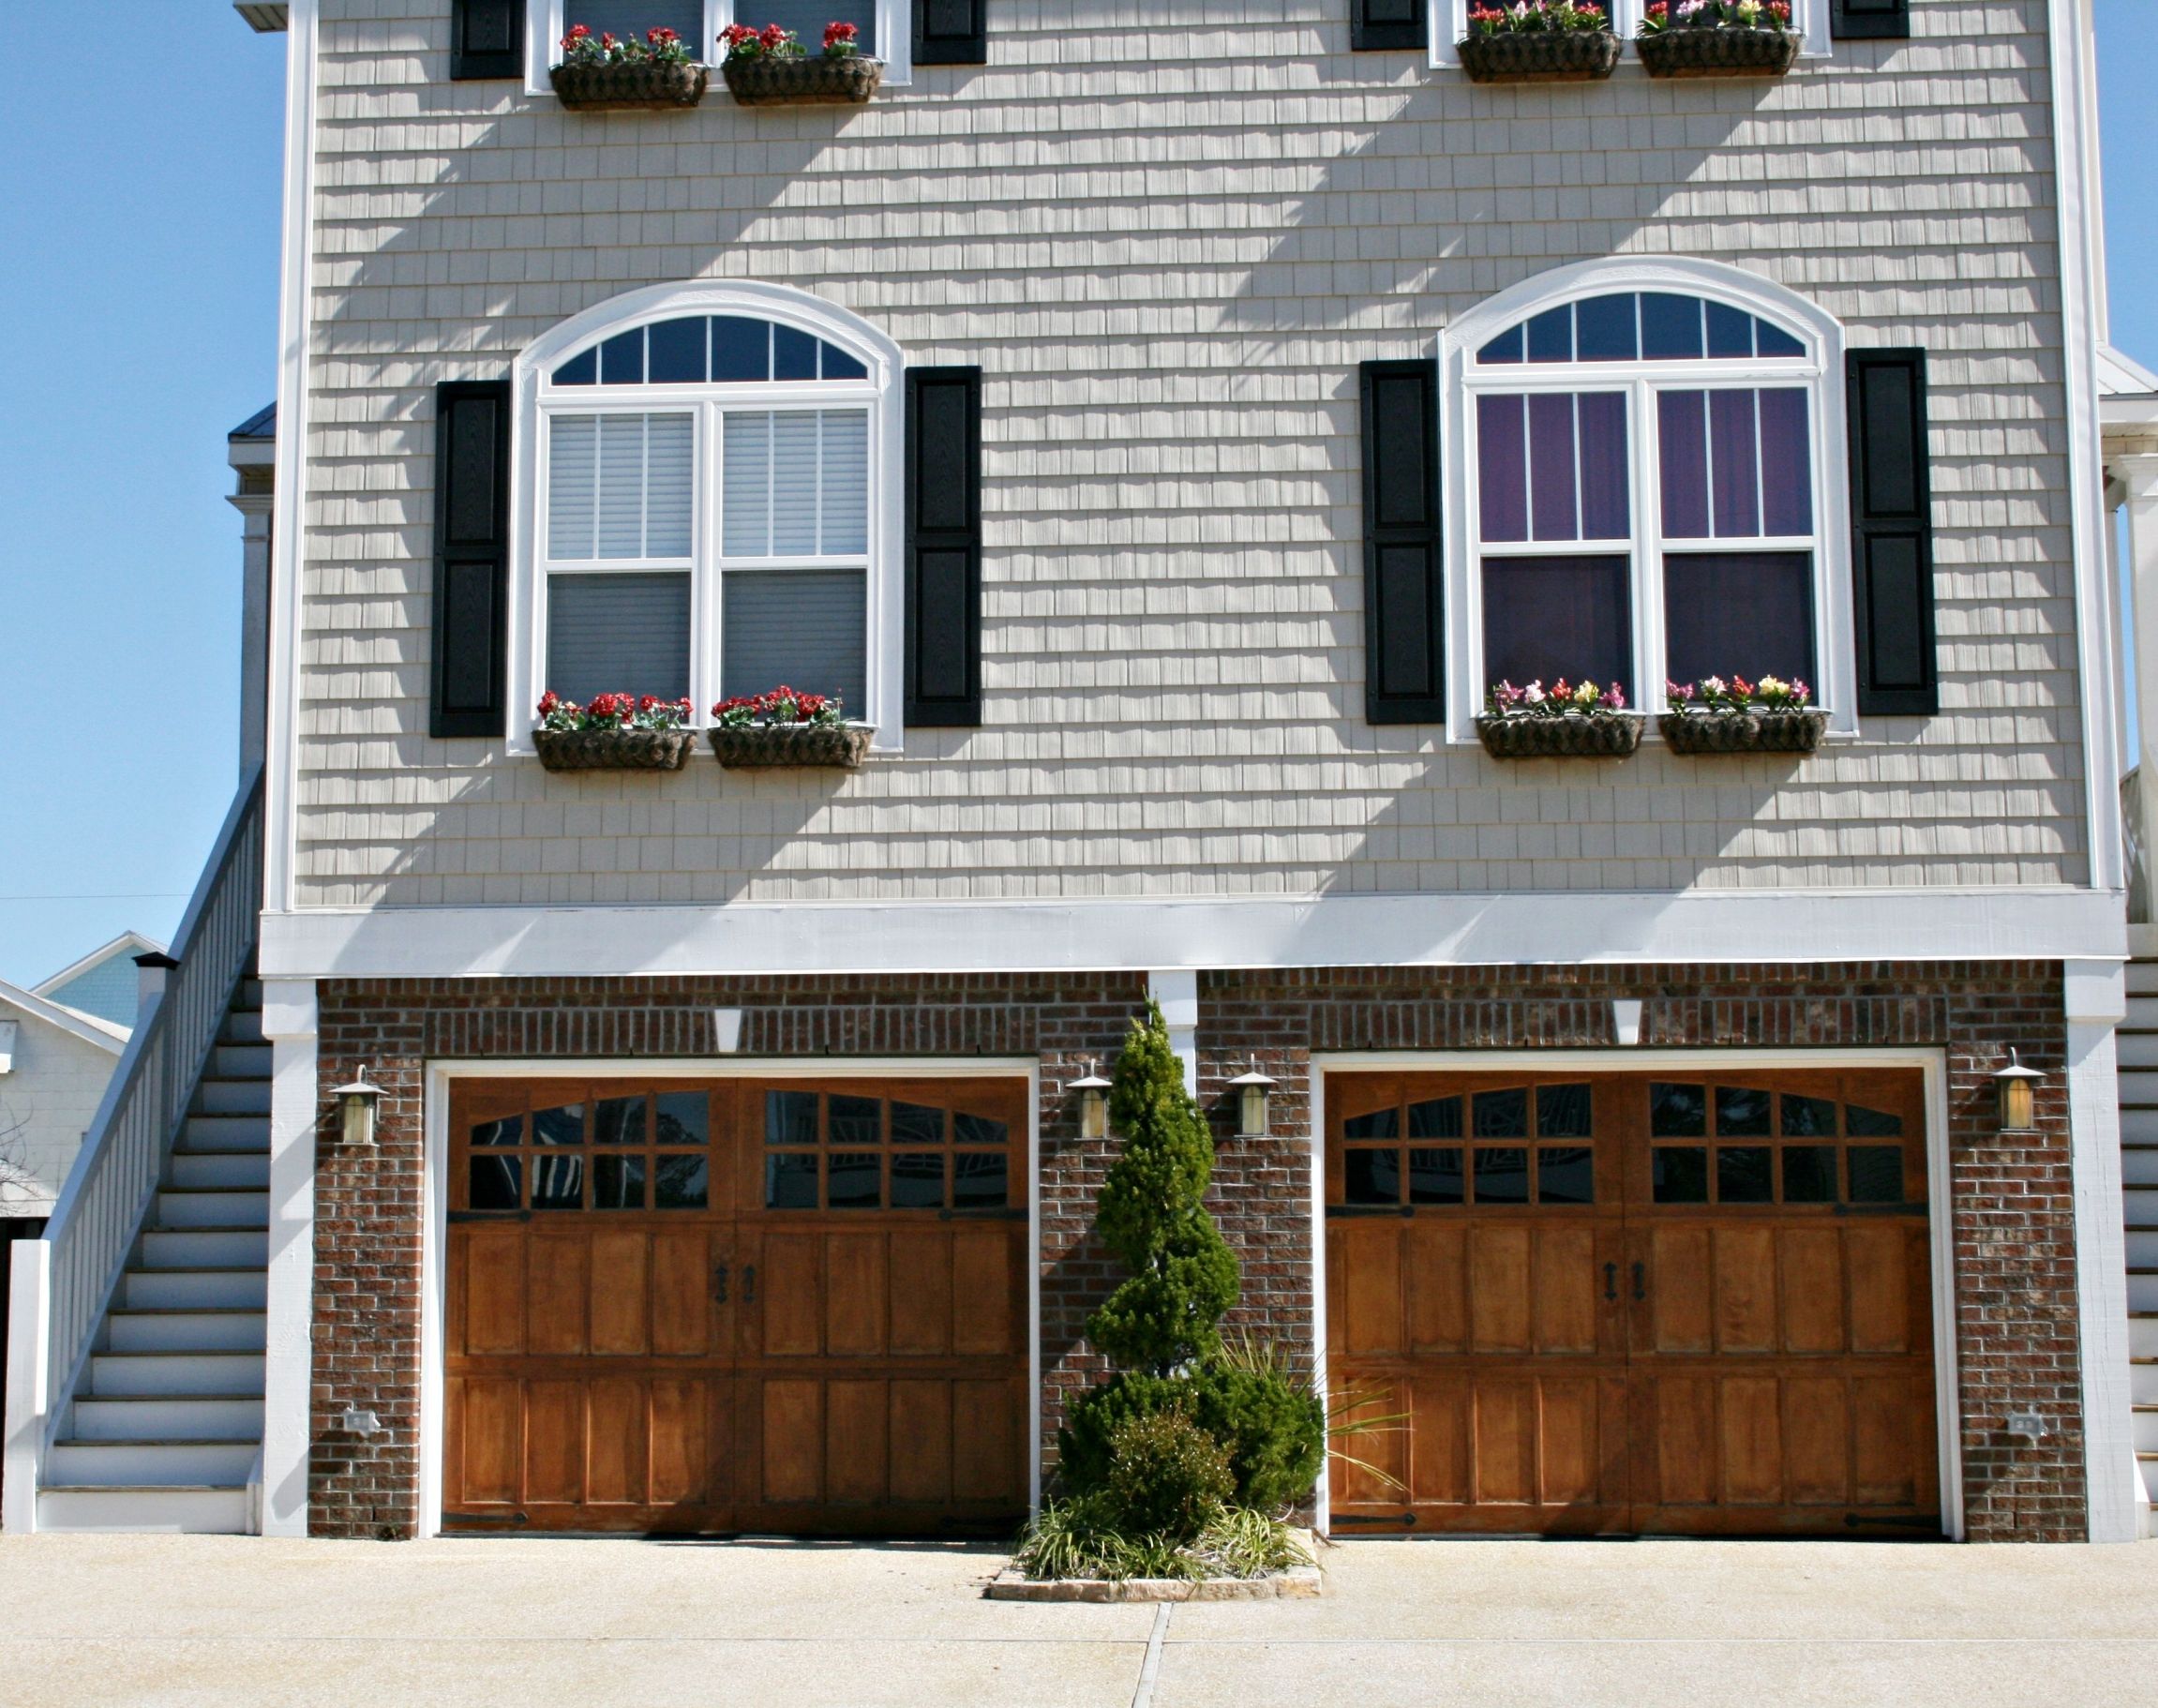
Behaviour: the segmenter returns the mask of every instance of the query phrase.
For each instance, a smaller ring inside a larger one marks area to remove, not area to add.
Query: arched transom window
[[[849,715],[897,727],[877,632],[879,613],[898,607],[877,584],[892,554],[882,462],[892,435],[883,414],[896,364],[816,299],[767,288],[785,313],[758,312],[756,300],[720,312],[660,312],[588,329],[527,352],[538,445],[532,481],[532,636],[527,698],[547,689],[581,702],[607,691],[692,699],[701,722],[715,700],[786,686],[841,697]]]
[[[1765,302],[1733,301],[1738,287],[1604,289],[1574,269],[1545,307],[1512,292],[1513,303],[1464,319],[1454,338],[1455,444],[1462,486],[1458,561],[1467,572],[1455,654],[1470,661],[1461,706],[1496,682],[1617,681],[1636,706],[1659,708],[1667,682],[1763,673],[1804,680],[1829,709],[1847,676],[1829,643],[1840,625],[1827,571],[1826,342],[1820,330]]]

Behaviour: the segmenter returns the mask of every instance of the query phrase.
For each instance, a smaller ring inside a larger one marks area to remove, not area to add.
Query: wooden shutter
[[[451,77],[453,81],[520,78],[524,75],[524,0],[451,0]]]
[[[1831,0],[1830,18],[1832,37],[1841,39],[1910,37],[1910,0]]]
[[[1438,367],[1433,360],[1365,362],[1361,369],[1361,398],[1365,572],[1367,717],[1371,724],[1443,722],[1443,568],[1436,436]]]
[[[970,367],[911,367],[907,373],[906,646],[905,722],[910,726],[972,727],[981,724],[980,462],[981,368]]]
[[[1356,51],[1424,49],[1429,47],[1430,36],[1427,8],[1430,0],[1349,0],[1352,24],[1352,48]],[[1440,4],[1458,4],[1460,0],[1440,0]]]
[[[986,0],[913,0],[914,13],[913,61],[917,66],[986,64]]]
[[[435,538],[430,734],[438,737],[501,736],[507,732],[504,685],[511,391],[505,381],[444,382],[437,386]]]
[[[1875,349],[1848,352],[1847,374],[1859,712],[1870,714],[1931,714],[1939,710],[1936,665],[1930,489],[1926,433],[1926,357],[1923,349]]]

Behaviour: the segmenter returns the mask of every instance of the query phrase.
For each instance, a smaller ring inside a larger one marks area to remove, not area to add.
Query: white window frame
[[[1803,538],[1737,537],[1674,543],[1678,550],[1810,550],[1813,563],[1816,701],[1828,714],[1831,733],[1857,733],[1855,640],[1851,601],[1842,330],[1835,318],[1799,295],[1759,277],[1721,263],[1671,259],[1576,263],[1540,274],[1480,304],[1441,334],[1442,412],[1441,445],[1446,483],[1446,668],[1449,741],[1470,742],[1490,679],[1483,664],[1482,569],[1475,398],[1483,394],[1626,392],[1631,536],[1625,542],[1506,542],[1493,554],[1629,556],[1632,672],[1624,684],[1633,709],[1651,713],[1665,710],[1663,573],[1656,391],[1801,386],[1808,393],[1814,533]],[[1491,338],[1540,311],[1609,293],[1645,291],[1701,296],[1764,319],[1797,338],[1806,350],[1804,357],[1496,365],[1478,368],[1474,355]]]
[[[1431,28],[1430,63],[1432,67],[1460,68],[1456,49],[1462,31],[1461,0],[1428,0],[1428,15]],[[1829,15],[1831,0],[1791,0],[1793,20],[1804,38],[1799,56],[1802,60],[1829,59],[1833,54]],[[1602,0],[1611,12],[1614,32],[1629,42],[1636,37],[1649,0]],[[1638,55],[1626,54],[1619,61],[1619,70],[1641,74]]]
[[[865,567],[865,705],[847,711],[877,727],[872,751],[897,754],[903,742],[903,605],[904,358],[896,343],[862,319],[795,287],[737,281],[647,287],[597,305],[550,329],[520,353],[513,372],[517,435],[513,470],[507,688],[512,711],[508,752],[531,756],[533,707],[546,687],[547,562],[546,547],[548,428],[554,414],[692,412],[695,416],[690,686],[695,724],[702,727],[718,695],[721,651],[719,415],[729,410],[865,409],[868,418],[867,553],[734,562],[725,573],[825,567]],[[830,342],[864,365],[862,380],[566,386],[554,384],[552,372],[564,359],[622,331],[693,315],[739,315],[791,327]],[[675,561],[565,560],[551,565],[556,574],[680,571]]]
[[[576,0],[530,0],[526,7],[526,93],[552,97],[548,72],[561,57],[560,42],[574,20]],[[911,82],[911,47],[912,0],[877,0],[877,37],[885,67],[882,82],[887,85],[905,86]],[[743,21],[753,22],[757,0],[704,0],[704,39],[692,47],[697,57],[716,67],[718,33],[734,22],[738,11],[748,15]],[[715,76],[712,93],[724,93],[724,86]],[[810,52],[819,52],[820,43],[804,43]]]

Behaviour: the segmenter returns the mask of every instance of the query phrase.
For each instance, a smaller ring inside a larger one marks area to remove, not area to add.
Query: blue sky
[[[155,98],[84,100],[79,79],[15,78],[0,125],[0,180],[10,187],[7,239],[0,247],[0,322],[14,329],[0,387],[0,690],[8,705],[0,770],[0,980],[32,983],[127,927],[165,938],[172,930],[234,787],[239,517],[226,502],[225,434],[274,394],[283,37],[256,36],[219,0],[187,0],[187,76],[156,79]],[[2147,42],[2151,0],[2097,0],[2113,341],[2158,367],[2158,76]],[[173,0],[103,0],[99,22],[112,40],[163,40],[173,52]]]

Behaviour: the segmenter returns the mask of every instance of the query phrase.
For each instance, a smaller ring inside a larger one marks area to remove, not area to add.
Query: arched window
[[[714,701],[785,685],[842,698],[848,714],[878,724],[880,747],[898,742],[896,550],[895,397],[899,354],[881,335],[807,293],[778,287],[716,284],[637,292],[578,317],[533,344],[518,364],[530,464],[524,483],[524,611],[520,701],[527,710],[546,689],[582,702],[604,691],[692,699],[701,722]]]
[[[1462,729],[1492,682],[1619,681],[1637,708],[1660,709],[1667,682],[1768,674],[1806,681],[1840,727],[1851,727],[1848,600],[1832,561],[1841,561],[1840,393],[1826,382],[1841,362],[1835,323],[1818,310],[1748,275],[1705,263],[1640,263],[1560,269],[1465,315],[1446,337],[1455,484],[1451,560],[1461,571],[1455,605],[1456,721]]]

